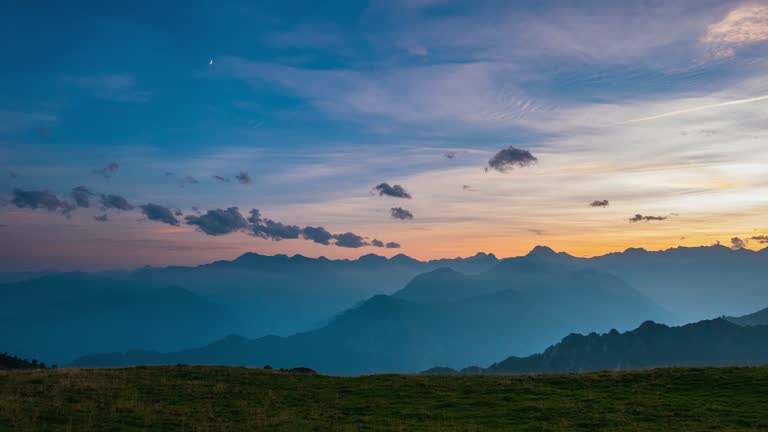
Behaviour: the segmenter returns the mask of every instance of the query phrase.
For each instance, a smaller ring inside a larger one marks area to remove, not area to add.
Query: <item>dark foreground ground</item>
[[[740,368],[666,369],[632,372],[612,372],[575,375],[521,376],[417,376],[387,375],[347,378],[293,374],[240,368],[210,367],[144,367],[120,369],[12,371],[0,372],[0,431],[326,431],[388,430],[407,431],[482,431],[486,430],[561,431],[768,431],[768,367]]]

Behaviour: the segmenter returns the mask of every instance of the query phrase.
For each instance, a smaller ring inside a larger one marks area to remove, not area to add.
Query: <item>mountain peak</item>
[[[368,253],[370,254],[363,255],[359,257],[356,261],[360,263],[374,263],[378,264],[379,263],[383,263],[387,261],[387,258],[373,253]]]
[[[551,248],[547,246],[538,245],[531,250],[525,257],[534,257],[546,259],[564,259],[573,258],[573,256],[565,252],[557,252]]]
[[[497,259],[497,257],[492,253],[479,252],[474,255],[466,259],[484,259],[488,258],[489,259]]]
[[[625,249],[623,253],[626,254],[641,254],[649,252],[643,248],[631,247],[626,249]]]
[[[550,257],[559,255],[553,249],[547,246],[537,245],[527,254],[527,256]]]
[[[415,259],[404,254],[400,253],[390,258],[390,262],[392,262],[398,264],[410,264],[419,262],[419,261]]]

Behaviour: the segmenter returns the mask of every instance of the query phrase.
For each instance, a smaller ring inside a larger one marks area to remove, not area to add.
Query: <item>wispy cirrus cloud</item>
[[[726,42],[739,44],[756,42],[768,40],[768,6],[756,4],[746,4],[737,7],[726,15],[722,20],[709,26],[706,34],[703,39],[706,42]]]
[[[20,132],[29,129],[45,127],[49,127],[60,121],[58,115],[25,112],[13,111],[0,111],[0,133],[5,133]]]
[[[92,170],[92,173],[99,175],[105,178],[110,178],[118,172],[119,168],[119,164],[115,162],[111,162],[101,168]]]
[[[537,104],[516,87],[509,77],[514,76],[516,68],[510,65],[486,62],[475,62],[459,64],[436,64],[425,66],[393,67],[374,72],[366,71],[331,69],[317,70],[254,61],[236,57],[221,58],[219,73],[247,81],[256,86],[271,82],[307,99],[318,108],[340,115],[384,118],[401,123],[416,124],[435,122],[446,124],[457,121],[465,125],[502,127],[507,121],[524,116],[528,112],[546,108]]]
[[[127,74],[105,74],[103,75],[82,76],[74,77],[64,77],[63,81],[91,92],[94,96],[101,99],[119,102],[147,102],[151,97],[152,93],[146,90],[142,90],[137,87],[135,76]]]

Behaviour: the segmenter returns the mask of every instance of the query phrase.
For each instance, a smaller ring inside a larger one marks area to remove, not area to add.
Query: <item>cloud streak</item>
[[[48,191],[26,190],[14,189],[11,202],[18,208],[27,208],[36,209],[41,208],[50,211],[59,211],[66,214],[74,209],[74,205],[60,199],[54,194]]]
[[[705,105],[667,112],[655,115],[628,120],[618,124],[629,124],[643,122],[692,113],[711,109],[758,102],[768,100],[768,94],[756,97],[741,99],[718,103]]]
[[[670,216],[655,216],[637,214],[628,219],[630,223],[646,222],[657,221],[662,221],[667,220]]]
[[[241,184],[250,184],[252,183],[252,179],[248,173],[241,171],[237,176],[236,174],[235,179]]]
[[[390,214],[393,219],[404,220],[412,220],[414,217],[410,211],[400,207],[394,207],[390,209]]]
[[[149,220],[156,221],[175,226],[179,226],[180,224],[179,220],[175,217],[174,213],[168,208],[157,204],[149,203],[144,205],[140,206],[141,211]]]
[[[101,195],[101,199],[100,201],[103,208],[108,209],[113,209],[125,211],[132,210],[134,207],[123,197],[119,195],[111,194]]]
[[[90,198],[96,195],[87,188],[88,187],[82,186],[78,186],[71,191],[70,195],[74,201],[77,207],[86,208],[90,208]]]
[[[110,178],[116,174],[120,166],[115,162],[111,162],[102,168],[92,170],[92,173],[99,175],[105,178]]]
[[[225,235],[231,233],[242,230],[248,226],[248,222],[240,213],[238,207],[231,207],[225,210],[221,209],[209,210],[204,214],[197,216],[192,215],[186,216],[185,220],[187,224],[195,226],[202,232],[208,235],[217,236]]]

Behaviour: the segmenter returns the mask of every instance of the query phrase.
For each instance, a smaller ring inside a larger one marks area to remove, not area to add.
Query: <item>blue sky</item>
[[[483,250],[511,256],[541,242],[586,255],[635,246],[657,248],[762,236],[759,216],[766,209],[765,124],[768,88],[764,54],[768,37],[768,5],[764,2],[713,1],[463,2],[448,0],[312,2],[186,2],[183,8],[136,1],[130,7],[101,2],[14,2],[0,19],[5,66],[0,72],[0,182],[6,205],[0,208],[0,243],[27,242],[27,247],[3,254],[3,269],[57,268],[109,268],[203,262],[249,251],[352,257],[365,253],[406,253],[423,258],[464,255]],[[184,217],[233,206],[259,209],[264,216],[289,225],[316,226],[401,244],[401,249],[330,247],[300,238],[276,241],[246,235],[208,236],[185,223]],[[136,207],[131,211],[108,210],[108,224],[92,219],[103,213],[97,206],[72,212],[67,219],[57,212],[13,206],[13,190],[48,191],[63,198],[76,186],[85,186],[96,194],[119,194]],[[530,150],[539,163],[504,173],[482,171],[491,156],[508,146]],[[138,207],[149,202],[183,211],[178,227],[147,220]],[[411,201],[376,195],[370,189],[381,182],[403,185],[414,193]],[[637,213],[673,216],[657,224],[627,225],[627,218]],[[395,220],[388,215],[393,207],[406,207],[415,214],[414,220]],[[120,166],[109,178],[92,173],[112,162]],[[597,210],[585,204],[609,198],[611,206]],[[242,171],[253,181],[242,185],[233,178]]]

